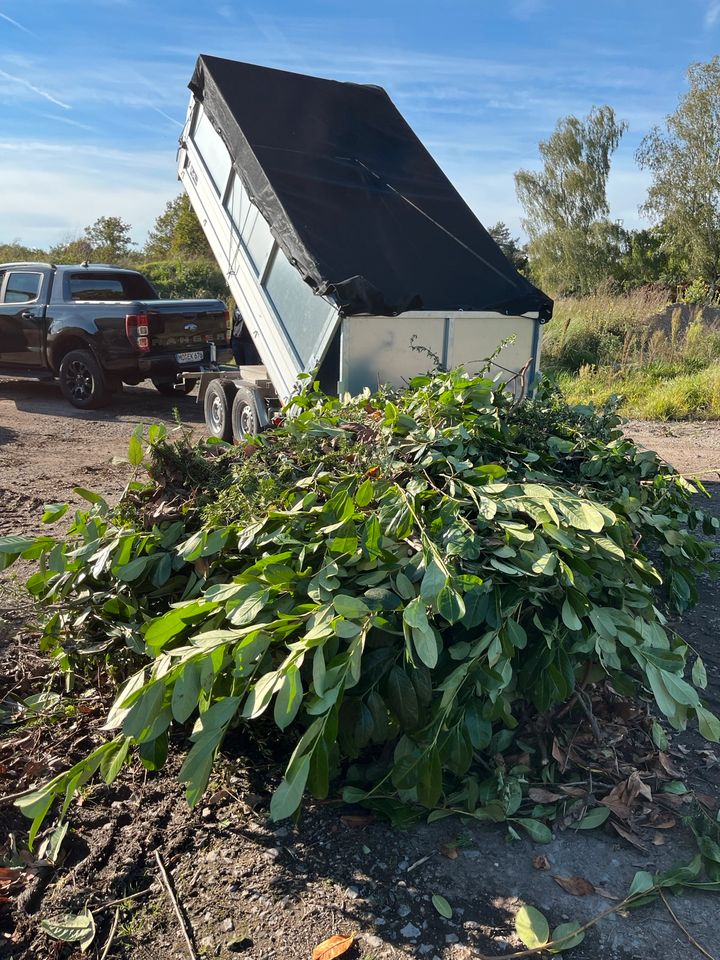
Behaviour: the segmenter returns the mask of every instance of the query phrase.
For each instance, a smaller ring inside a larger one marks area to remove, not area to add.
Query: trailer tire
[[[257,397],[256,393],[251,388],[241,385],[238,388],[232,403],[231,418],[233,440],[238,443],[249,437],[259,434],[265,427],[265,418],[261,419],[257,403],[264,403],[261,397]]]
[[[229,382],[219,379],[215,379],[208,384],[204,398],[204,417],[208,433],[212,436],[228,442],[233,439],[233,430],[231,412],[233,401],[234,389]]]
[[[96,409],[107,404],[111,396],[111,389],[106,375],[96,358],[89,350],[71,350],[62,359],[58,373],[61,391],[64,397],[75,407],[81,409]]]

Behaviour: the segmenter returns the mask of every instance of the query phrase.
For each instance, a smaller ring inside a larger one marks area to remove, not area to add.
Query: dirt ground
[[[33,862],[23,884],[0,903],[0,956],[33,960],[81,956],[73,947],[52,940],[39,930],[39,921],[88,906],[94,913],[98,935],[86,955],[104,960],[186,958],[192,955],[160,878],[157,854],[168,872],[197,957],[308,958],[315,944],[334,934],[357,933],[356,959],[426,957],[430,960],[463,960],[481,955],[499,957],[519,947],[512,920],[523,902],[539,907],[554,925],[569,919],[585,920],[608,908],[607,894],[623,897],[636,869],[657,870],[689,859],[693,849],[685,829],[650,832],[638,848],[611,831],[558,831],[551,844],[540,846],[527,839],[510,841],[505,825],[468,825],[452,819],[400,830],[366,817],[347,818],[347,809],[335,802],[308,805],[297,826],[269,822],[265,784],[280,774],[275,756],[238,738],[227,745],[220,771],[202,805],[190,812],[175,778],[175,765],[155,776],[131,767],[112,787],[94,786],[73,809],[65,856],[57,865]],[[71,487],[81,485],[116,499],[132,473],[128,465],[112,461],[125,455],[131,431],[137,423],[173,422],[173,405],[191,428],[202,430],[202,414],[192,397],[167,400],[148,387],[127,388],[108,410],[84,414],[67,407],[54,385],[0,380],[0,535],[36,531],[46,502],[79,501]],[[4,798],[61,770],[100,740],[106,693],[92,688],[75,691],[72,708],[0,733],[0,865],[22,852],[28,824]],[[660,902],[626,915],[605,918],[571,955],[579,960],[676,960],[699,955]],[[19,581],[29,571],[12,569],[0,578],[0,697],[22,698],[47,686],[61,690],[38,651],[32,610]],[[637,441],[654,448],[682,472],[709,480],[713,510],[720,514],[720,424],[629,424],[628,431]],[[718,708],[720,661],[717,650],[720,596],[717,584],[702,583],[702,603],[677,627],[702,653],[708,669],[710,705]],[[720,796],[720,752],[692,732],[672,738],[669,755],[688,785],[712,798]],[[692,894],[672,898],[675,914],[711,956],[720,956],[717,895]],[[552,876],[582,876],[605,893],[572,897]],[[434,894],[444,895],[454,909],[451,920],[441,917],[430,902]],[[440,853],[447,845],[458,850],[454,860]],[[548,860],[544,870],[532,865],[540,854]]]

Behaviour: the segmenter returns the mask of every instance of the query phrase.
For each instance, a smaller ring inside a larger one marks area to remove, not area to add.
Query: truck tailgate
[[[151,353],[185,353],[201,351],[207,343],[213,342],[218,346],[225,346],[229,338],[228,315],[222,304],[215,301],[153,301],[142,305],[148,320]]]

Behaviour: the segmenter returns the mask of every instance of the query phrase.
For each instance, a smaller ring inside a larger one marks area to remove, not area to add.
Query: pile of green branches
[[[309,389],[294,400],[294,416],[245,447],[168,438],[163,428],[151,427],[146,445],[134,435],[129,457],[150,479],[132,481],[116,509],[85,490],[91,509],[76,513],[65,538],[0,539],[0,567],[21,556],[40,562],[28,586],[48,612],[42,646],[67,671],[103,660],[121,685],[104,727],[115,735],[83,761],[19,801],[36,833],[56,798],[64,814],[75,791],[99,770],[109,783],[135,753],[149,770],[164,765],[171,731],[187,726],[191,744],[180,773],[192,805],[203,795],[224,737],[236,725],[251,730],[273,718],[277,736],[294,748],[270,808],[275,820],[293,815],[307,790],[320,799],[341,784],[347,800],[431,810],[462,810],[481,819],[515,819],[539,840],[549,832],[537,819],[520,815],[533,757],[548,755],[541,741],[554,713],[593,684],[606,681],[619,696],[650,695],[676,730],[695,718],[705,738],[720,740],[720,723],[703,705],[704,668],[698,658],[687,680],[688,647],[668,625],[662,610],[687,608],[696,600],[695,576],[709,567],[710,544],[692,532],[714,533],[718,524],[691,505],[698,488],[621,435],[613,409],[570,408],[552,388],[542,385],[532,400],[517,402],[487,379],[457,370],[416,378],[405,391],[336,400]],[[56,520],[65,508],[54,504],[45,519]],[[511,751],[522,759],[507,765],[501,757]]]

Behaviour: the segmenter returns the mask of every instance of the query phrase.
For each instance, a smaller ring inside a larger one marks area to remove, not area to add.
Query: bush
[[[543,386],[534,400],[516,403],[489,380],[456,371],[413,379],[408,391],[336,401],[310,391],[294,400],[296,416],[240,449],[213,442],[168,441],[161,427],[150,428],[146,458],[150,482],[133,481],[115,511],[92,493],[90,510],[77,514],[65,539],[0,539],[0,566],[21,556],[41,561],[28,586],[48,612],[42,647],[67,669],[84,670],[105,659],[123,682],[104,728],[117,734],[83,761],[17,802],[33,822],[31,841],[56,798],[66,798],[99,769],[109,783],[133,752],[151,771],[165,763],[171,730],[192,721],[191,746],[179,774],[193,805],[205,790],[219,746],[232,726],[263,730],[292,748],[284,778],[272,797],[271,812],[275,820],[294,814],[306,790],[320,799],[341,783],[345,798],[382,809],[462,810],[480,819],[517,819],[537,838],[549,839],[547,827],[521,812],[533,764],[546,772],[553,715],[589,683],[607,681],[620,694],[649,693],[673,726],[681,730],[693,716],[705,737],[720,740],[720,726],[684,674],[688,649],[659,612],[660,594],[678,611],[695,602],[697,572],[708,568],[710,545],[695,538],[687,528],[714,532],[718,523],[690,506],[695,487],[621,436],[613,409],[570,408],[554,390]],[[136,434],[130,460],[139,466],[144,450]]]
[[[157,289],[161,298],[174,299],[208,298],[228,300],[230,294],[224,277],[214,260],[190,259],[186,260],[168,260],[146,263],[140,268]]]

